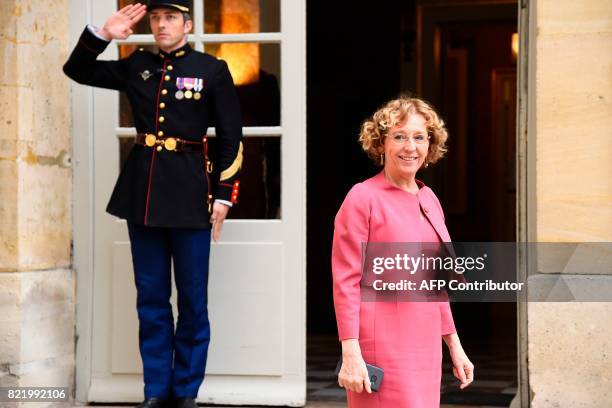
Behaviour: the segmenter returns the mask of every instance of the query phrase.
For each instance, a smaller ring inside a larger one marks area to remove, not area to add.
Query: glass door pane
[[[227,62],[236,86],[240,101],[243,120],[243,126],[280,126],[280,109],[281,105],[280,96],[281,89],[280,78],[280,44],[236,43],[220,43],[218,44],[205,44],[205,51],[210,54]]]
[[[243,33],[272,32],[280,32],[280,0],[204,0],[204,33],[224,33],[228,34]]]

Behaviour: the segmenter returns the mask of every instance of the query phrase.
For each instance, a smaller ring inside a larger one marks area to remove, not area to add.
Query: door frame
[[[518,102],[517,113],[517,174],[517,241],[520,243],[537,242],[536,217],[537,194],[536,185],[536,74],[536,0],[518,0],[518,14],[519,52],[517,66],[517,98]],[[522,299],[517,305],[517,313],[518,373],[518,390],[517,394],[510,407],[530,408],[532,395],[529,380],[528,353],[528,303]],[[518,278],[522,282],[527,282],[528,270],[533,270],[535,259],[528,256],[528,251],[522,250],[526,245],[519,245]]]
[[[92,322],[93,307],[94,233],[94,176],[93,143],[93,88],[75,85],[71,83],[71,112],[72,122],[71,129],[73,153],[73,265],[76,275],[76,321],[75,401],[86,403],[91,380]],[[86,24],[92,21],[92,9],[90,1],[70,0],[70,47],[73,47]]]
[[[281,42],[281,110],[282,126],[271,129],[250,128],[245,134],[260,134],[281,133],[290,143],[281,143],[281,173],[286,181],[288,174],[293,176],[281,185],[292,184],[291,192],[281,186],[281,204],[283,230],[295,231],[296,241],[292,243],[292,250],[285,253],[284,266],[296,274],[299,296],[289,300],[300,304],[296,306],[301,323],[298,332],[290,337],[300,343],[299,370],[305,378],[306,364],[306,219],[306,34],[306,6],[304,0],[280,0],[282,34],[245,34],[226,36],[224,40],[236,42],[268,36],[271,42]],[[75,400],[87,404],[92,378],[92,348],[94,289],[95,205],[105,205],[95,201],[94,162],[94,89],[72,83],[71,108],[74,164],[73,177],[73,261],[76,274],[76,347]],[[71,48],[75,44],[87,22],[99,23],[93,16],[93,0],[70,0],[70,26]],[[301,406],[305,401],[294,400],[291,405]],[[219,35],[212,34],[209,39]],[[231,224],[232,220],[225,222]]]

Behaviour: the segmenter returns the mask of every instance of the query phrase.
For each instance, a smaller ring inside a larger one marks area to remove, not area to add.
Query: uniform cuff
[[[102,36],[98,33],[98,28],[90,24],[88,24],[87,27],[90,33],[97,37],[99,39],[103,41],[109,42],[111,41],[107,39]]]
[[[217,187],[215,195],[215,200],[223,200],[231,202],[233,205],[238,203],[240,180],[235,180],[232,184],[224,182],[220,182]]]
[[[102,53],[106,48],[109,45],[110,41],[104,39],[96,33],[92,31],[92,26],[88,25],[84,30],[80,36],[79,43],[88,50],[93,53],[97,55]]]
[[[217,199],[213,202],[217,203],[217,202],[227,206],[231,208],[233,205],[230,201],[219,199]]]

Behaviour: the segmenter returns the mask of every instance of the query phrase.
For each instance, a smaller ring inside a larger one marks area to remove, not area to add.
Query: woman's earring
[[[424,166],[426,169],[429,165],[427,161],[426,162],[425,160]]]
[[[380,154],[380,165],[383,166],[384,164],[384,154]]]

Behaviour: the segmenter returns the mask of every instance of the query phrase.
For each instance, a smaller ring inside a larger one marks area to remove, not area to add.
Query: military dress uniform
[[[96,60],[109,44],[88,27],[84,31],[64,67],[64,73],[78,83],[125,92],[131,106],[138,135],[121,171],[106,211],[127,221],[131,245],[137,292],[137,307],[139,319],[139,343],[143,366],[146,398],[195,397],[203,380],[210,334],[207,307],[208,262],[210,243],[210,210],[215,199],[229,205],[237,203],[239,191],[239,173],[242,161],[241,118],[237,95],[227,64],[207,54],[193,50],[188,44],[169,53],[160,51],[156,54],[140,49],[123,59],[112,61]],[[179,316],[175,330],[170,302],[172,259],[174,264]],[[216,129],[216,149],[213,162],[209,153],[206,132],[212,120]],[[178,8],[182,0],[168,6]],[[164,2],[152,2],[164,7]]]

